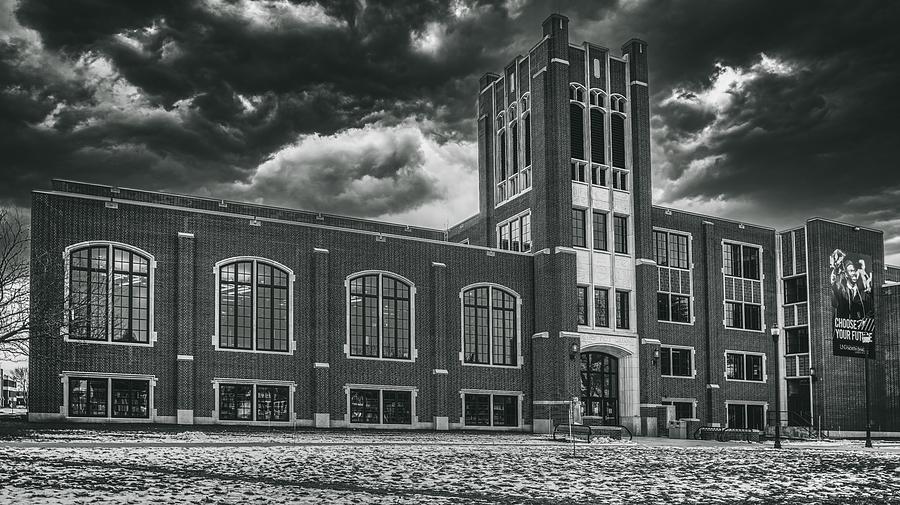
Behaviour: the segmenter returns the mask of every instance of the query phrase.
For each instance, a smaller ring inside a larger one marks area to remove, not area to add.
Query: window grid
[[[353,357],[410,360],[412,356],[412,333],[413,287],[400,279],[385,273],[361,274],[349,279],[348,301],[349,305],[349,355]]]
[[[689,348],[665,346],[661,346],[660,350],[661,370],[661,375],[668,377],[694,377],[693,360],[693,349]]]
[[[628,254],[628,237],[627,216],[618,215],[614,215],[613,219],[614,235],[614,252],[620,254]]]
[[[249,421],[286,422],[290,421],[291,408],[291,389],[290,385],[241,383],[231,383],[219,382],[218,387],[218,419],[229,421]]]
[[[765,373],[764,356],[761,354],[733,352],[726,352],[725,357],[725,375],[728,380],[759,382],[765,382]]]
[[[531,218],[530,211],[526,213],[512,218],[502,223],[497,226],[497,241],[499,249],[526,252],[530,251],[532,246],[531,239]]]
[[[490,393],[463,393],[463,426],[502,427],[519,427],[519,396]]]
[[[577,306],[577,325],[588,325],[588,290],[587,286],[576,286]]]
[[[290,316],[290,273],[267,261],[255,259],[241,259],[219,265],[219,312],[218,319],[219,339],[218,348],[248,351],[289,352]]]
[[[586,247],[585,214],[587,212],[583,209],[573,208],[571,213],[572,219],[572,245],[575,247]]]
[[[616,290],[616,327],[619,329],[630,329],[630,293],[627,291]]]
[[[609,327],[609,316],[608,301],[609,289],[594,286],[593,290],[594,292],[594,326],[599,327]]]
[[[762,318],[762,286],[761,257],[762,249],[758,246],[727,242],[723,242],[724,313],[724,325],[729,328],[762,331],[763,327]]]
[[[70,339],[120,343],[150,344],[150,279],[151,259],[130,249],[112,244],[84,246],[69,252],[69,274],[68,291]]]
[[[689,250],[690,238],[687,234],[672,232],[664,230],[653,230],[653,236],[655,259],[658,266],[657,315],[659,321],[689,324],[692,322],[692,273],[690,269],[690,254]]]
[[[594,250],[608,251],[607,221],[607,214],[604,212],[595,210],[592,214],[593,221],[592,224],[593,246]]]
[[[502,289],[491,286],[476,286],[463,292],[463,362],[471,364],[505,366],[518,366],[518,298]]]

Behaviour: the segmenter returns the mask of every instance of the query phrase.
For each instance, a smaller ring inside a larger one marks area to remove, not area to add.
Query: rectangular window
[[[491,426],[490,395],[484,394],[465,394],[465,400],[464,424],[467,426]]]
[[[652,235],[654,256],[658,268],[657,317],[659,321],[686,323],[691,323],[692,273],[690,269],[689,236],[685,234],[661,230],[654,230]]]
[[[290,417],[289,415],[290,401],[289,395],[290,388],[286,386],[258,385],[256,388],[256,407],[257,411],[256,420],[263,421],[289,421]]]
[[[350,423],[380,424],[380,390],[356,389],[350,389]]]
[[[588,296],[587,292],[588,290],[586,286],[576,286],[577,296],[577,325],[586,325],[588,321],[588,312],[587,308],[588,306],[587,302]]]
[[[669,401],[665,400],[661,402],[664,405],[671,405],[675,407],[675,419],[679,420],[682,419],[694,419],[694,402],[673,401]]]
[[[513,427],[518,426],[518,397],[514,396],[500,395],[493,395],[493,425],[498,426]]]
[[[764,382],[763,356],[759,354],[729,353],[726,353],[726,378],[730,380],[736,380]]]
[[[809,353],[809,340],[808,327],[804,326],[803,327],[789,328],[785,330],[786,336],[786,354],[798,354]]]
[[[607,288],[594,287],[594,306],[595,326],[600,327],[609,327],[608,296],[609,292]]]
[[[219,419],[224,420],[232,420],[253,421],[253,392],[254,386],[251,384],[219,384]]]
[[[606,169],[598,165],[592,165],[591,172],[591,180],[592,184],[605,187],[607,185],[606,180]]]
[[[605,212],[593,211],[592,215],[593,219],[592,223],[593,247],[596,250],[601,250],[605,251],[608,250],[607,229],[607,215]]]
[[[69,410],[68,415],[71,417],[107,417],[108,391],[108,379],[84,378],[71,377],[68,379],[69,393]]]
[[[522,252],[527,252],[531,250],[531,224],[530,213],[524,215],[521,217],[522,247]]]
[[[784,303],[789,304],[803,302],[807,301],[807,296],[806,275],[784,280]]]
[[[616,327],[620,329],[630,329],[630,316],[629,291],[622,291],[616,290]]]
[[[587,182],[586,175],[586,164],[574,161],[570,163],[571,178],[573,181],[585,183]]]
[[[530,113],[524,117],[524,145],[525,167],[531,167],[531,159],[532,155],[531,150],[531,122]]]
[[[723,263],[725,308],[724,321],[726,327],[731,328],[761,331],[763,327],[762,316],[762,299],[761,266],[760,262],[761,248],[757,246],[746,245],[724,242],[723,247]]]
[[[728,403],[727,408],[728,421],[727,424],[729,428],[764,430],[764,406],[760,405],[733,403]]]
[[[628,235],[627,216],[615,215],[614,218],[614,249],[615,253],[626,254],[628,253]]]
[[[383,398],[383,420],[384,424],[412,424],[412,408],[411,391],[393,391],[385,390],[382,392]]]
[[[661,375],[665,376],[680,377],[693,377],[693,353],[692,349],[686,348],[661,347],[660,351],[661,367]]]
[[[465,393],[464,398],[464,426],[473,426],[514,427],[519,426],[519,397],[513,395],[491,394],[477,394]]]
[[[618,170],[613,170],[613,188],[618,190],[627,191],[628,189],[628,185],[627,172]]]
[[[571,213],[572,219],[572,245],[575,247],[586,247],[585,213],[584,209],[573,208]]]
[[[519,216],[514,217],[507,221],[500,223],[497,227],[497,247],[504,250],[521,251],[526,252],[531,250],[531,221],[530,212]]]
[[[112,406],[111,417],[118,418],[149,418],[149,381],[145,380],[135,380],[111,379],[112,391]]]

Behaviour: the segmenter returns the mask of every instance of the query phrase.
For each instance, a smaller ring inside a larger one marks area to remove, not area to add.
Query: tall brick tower
[[[478,102],[479,215],[458,227],[460,235],[489,246],[535,253],[535,313],[533,347],[534,422],[536,431],[547,430],[552,423],[568,416],[569,400],[580,397],[587,421],[622,424],[641,432],[656,429],[642,426],[642,417],[651,422],[660,397],[658,372],[641,369],[660,347],[654,332],[656,267],[652,259],[651,198],[647,43],[633,38],[624,45],[620,56],[613,56],[608,49],[591,43],[569,44],[568,17],[553,13],[542,23],[542,39],[524,56],[517,56],[500,74],[488,73],[481,78]],[[652,406],[642,413],[641,405]]]

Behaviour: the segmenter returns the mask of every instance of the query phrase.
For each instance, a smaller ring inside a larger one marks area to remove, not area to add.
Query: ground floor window
[[[507,427],[519,427],[519,395],[484,393],[467,393],[463,395],[464,421],[464,426]]]
[[[764,430],[764,406],[759,404],[727,403],[727,415],[728,417],[727,428],[736,428]]]
[[[124,379],[89,377],[74,377],[68,377],[68,416],[76,417],[149,418],[150,410],[150,379]]]
[[[695,406],[695,402],[691,401],[666,400],[662,401],[662,405],[670,405],[675,407],[675,420],[688,419],[694,419],[695,415],[694,410]]]
[[[251,421],[278,421],[285,422],[290,420],[290,385],[266,385],[231,383],[219,383],[219,405],[218,414],[220,420]]]
[[[362,388],[350,388],[349,392],[350,414],[350,422],[360,424],[412,424],[412,417],[413,407],[411,390],[368,389]]]

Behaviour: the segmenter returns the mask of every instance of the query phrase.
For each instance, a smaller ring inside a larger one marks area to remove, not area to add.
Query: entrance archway
[[[619,386],[618,359],[610,354],[599,352],[583,352],[581,356],[581,399],[584,416],[600,418],[604,424],[619,424]]]

